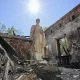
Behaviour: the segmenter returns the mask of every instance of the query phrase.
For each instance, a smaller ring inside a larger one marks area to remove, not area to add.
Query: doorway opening
[[[68,48],[68,42],[66,37],[63,38],[57,39],[55,40],[57,40],[57,44],[58,54],[57,59],[58,57],[58,64],[61,65],[66,65],[70,64],[70,56]]]
[[[68,47],[68,42],[66,38],[63,38],[59,40],[60,45],[60,49],[61,55],[62,56],[68,55],[68,51],[67,53]]]

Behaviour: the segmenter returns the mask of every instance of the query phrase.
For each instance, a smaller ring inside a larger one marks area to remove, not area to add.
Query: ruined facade
[[[25,78],[31,80],[36,79],[38,80],[36,75],[34,74],[35,75],[31,74],[34,73],[33,69],[34,68],[36,74],[41,77],[42,77],[43,80],[49,80],[51,77],[51,80],[54,79],[59,79],[55,77],[57,76],[54,76],[53,72],[54,68],[56,72],[58,70],[56,66],[56,68],[49,62],[49,64],[42,66],[44,65],[37,64],[37,62],[33,63],[35,65],[27,65],[29,64],[31,59],[34,59],[41,60],[43,55],[46,55],[44,54],[45,48],[45,38],[46,36],[46,46],[47,52],[50,57],[49,58],[57,56],[60,60],[61,61],[60,57],[61,59],[62,55],[64,59],[64,62],[68,56],[71,56],[70,61],[70,63],[79,62],[79,65],[80,63],[80,4],[77,6],[68,13],[55,23],[48,28],[45,32],[45,36],[41,26],[39,24],[40,20],[38,18],[36,21],[36,25],[34,25],[32,26],[30,34],[30,38],[15,36],[11,36],[3,34],[0,34],[0,80],[17,80],[21,78],[21,79]],[[75,71],[66,70],[62,69],[65,71],[69,72],[70,78],[71,76],[71,75],[75,77],[77,74],[77,70]],[[51,62],[52,61],[51,63],[55,63],[55,62],[52,58]],[[22,74],[24,73],[28,74],[26,75]],[[65,76],[67,74],[69,73],[65,73]],[[64,77],[63,71],[62,74]],[[75,72],[75,75],[72,74]],[[69,80],[69,76],[67,76],[68,78]],[[64,80],[67,79],[66,77]],[[23,59],[23,60],[21,59],[22,57]],[[28,60],[29,62],[29,63],[27,62]],[[30,67],[34,67],[33,68],[32,68]],[[46,60],[48,61],[50,60]],[[80,69],[80,65],[79,66]],[[40,78],[39,80],[41,80]],[[44,76],[45,75],[47,76]]]
[[[63,56],[67,54],[67,53],[72,56],[71,61],[71,62],[75,62],[80,61],[79,59],[80,57],[80,4],[78,5],[73,9],[65,15],[55,23],[50,26],[45,32],[46,40],[46,46],[48,46],[48,53],[49,55],[58,56],[62,56],[63,54]],[[61,47],[60,48],[61,45],[60,40],[62,39],[66,39],[67,41],[67,47],[66,50],[63,46]],[[61,51],[62,53],[61,48],[63,47],[63,48],[66,53],[63,53],[62,55]]]
[[[22,36],[11,36],[4,34],[0,33],[0,79],[3,80],[16,80],[16,77],[15,77],[17,74],[17,72],[19,76],[19,72],[22,73],[24,73],[24,70],[26,73],[26,69],[28,68],[26,68],[27,62],[26,60],[28,60],[28,63],[31,59],[31,48],[32,50],[31,45],[32,41],[28,36],[28,38],[24,36],[20,37]]]
[[[23,36],[24,37],[18,36],[11,36],[4,34],[0,33],[0,37],[1,35],[7,43],[8,42],[12,47],[13,48],[17,51],[18,54],[16,54],[23,58],[25,59],[25,58],[29,60],[31,59],[31,52],[32,46],[31,48],[32,43],[32,39],[31,41],[30,37],[27,38]]]

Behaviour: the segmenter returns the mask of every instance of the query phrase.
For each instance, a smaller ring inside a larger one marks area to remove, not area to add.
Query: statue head
[[[40,19],[38,19],[40,18],[36,19],[36,24],[39,24],[40,23]]]

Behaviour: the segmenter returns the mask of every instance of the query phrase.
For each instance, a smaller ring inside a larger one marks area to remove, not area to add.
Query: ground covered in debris
[[[31,63],[30,63],[26,61],[25,62],[21,62],[15,65],[14,70],[13,68],[13,71],[11,67],[8,73],[8,78],[9,76],[8,80],[80,80],[80,69],[76,69],[70,68],[59,67],[55,64],[44,62],[46,61],[42,61],[38,62],[40,61],[35,61]],[[2,80],[1,76],[2,77],[3,77],[4,69],[5,68],[1,69],[0,75],[1,77],[0,76],[0,80]]]
[[[56,76],[56,75],[60,75],[59,70],[58,72],[58,68],[55,64],[54,66],[49,64],[43,63],[42,62],[45,62],[43,61],[41,62],[33,62],[32,64],[27,65],[26,69],[25,67],[26,73],[24,71],[23,75],[22,72],[20,76],[20,73],[16,78],[16,74],[15,77],[15,79],[18,80],[61,80],[61,78]],[[19,71],[19,69],[18,71],[19,67],[16,71],[20,72]],[[25,70],[23,69],[22,69],[23,71]],[[20,70],[21,72],[21,67]],[[24,73],[25,73],[25,74],[24,75]]]
[[[53,65],[41,63],[36,63],[32,64],[27,67],[27,71],[29,71],[27,73],[23,75],[23,74],[19,76],[16,80],[80,80],[80,69],[67,68],[63,67],[58,67],[57,65]]]
[[[40,61],[34,60],[36,61],[32,60],[34,61],[26,61],[28,60],[22,61],[18,61],[18,62],[12,69],[12,66],[10,65],[7,77],[9,78],[5,79],[4,78],[4,74],[6,67],[5,69],[5,64],[6,58],[8,58],[6,54],[8,53],[4,52],[0,47],[1,50],[0,51],[2,51],[0,55],[0,80],[80,80],[80,69],[66,68],[62,67],[58,67],[57,62],[53,59],[55,58],[51,58],[49,62],[48,60],[48,62],[44,60]]]
[[[59,69],[61,73],[61,75],[57,75],[57,76],[62,78],[62,80],[80,80],[80,69],[75,69],[69,68],[59,67]]]
[[[31,67],[27,68],[28,70],[26,71],[29,71],[25,74],[21,74],[16,80],[80,80],[80,69],[66,68],[62,67],[58,67],[54,65],[55,66],[47,65],[49,64],[45,65],[47,64],[36,63],[38,64],[33,64],[29,66]]]

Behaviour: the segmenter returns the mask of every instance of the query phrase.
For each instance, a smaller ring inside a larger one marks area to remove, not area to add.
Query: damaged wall
[[[70,32],[70,33],[67,38],[68,40],[69,45],[68,48],[70,52],[70,53],[72,56],[71,62],[80,62],[80,27],[75,30]]]
[[[27,59],[31,59],[31,44],[28,42],[26,42],[22,40],[18,40],[12,39],[11,41],[10,39],[10,44],[19,54]]]
[[[19,56],[21,56],[22,59],[23,57],[29,60],[31,59],[31,55],[32,45],[31,46],[32,42],[29,38],[24,37],[10,36],[9,36],[5,34],[0,34],[0,36],[2,36],[13,48],[17,51]]]
[[[48,28],[45,32],[46,40],[48,47],[48,51],[49,55],[52,54],[50,55],[57,56],[58,54],[57,43],[56,39],[60,39],[61,38],[66,37],[68,41],[68,49],[70,49],[70,54],[78,54],[77,50],[75,53],[72,53],[72,50],[74,49],[71,49],[73,44],[75,44],[72,42],[76,42],[75,43],[76,45],[74,46],[78,47],[79,46],[80,48],[80,40],[79,42],[80,36],[79,38],[80,34],[78,32],[80,25],[80,4],[77,6],[68,13],[55,23]],[[71,37],[72,35],[76,37],[73,38]],[[71,42],[73,39],[75,41]]]

